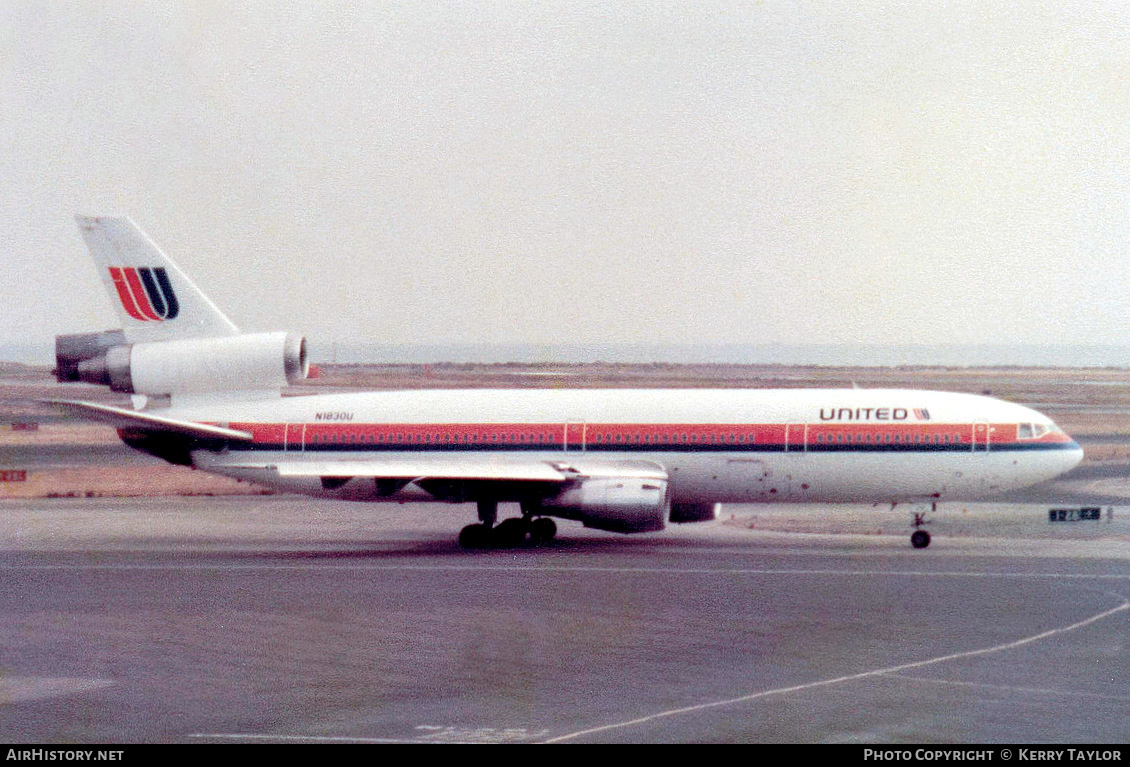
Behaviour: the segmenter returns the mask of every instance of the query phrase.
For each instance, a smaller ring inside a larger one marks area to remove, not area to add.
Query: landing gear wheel
[[[522,545],[525,541],[528,530],[528,525],[526,520],[522,518],[507,518],[500,523],[491,531],[491,537],[494,545],[500,548],[512,548]]]
[[[550,541],[555,537],[557,529],[556,523],[551,519],[547,517],[539,517],[531,521],[529,530],[531,539],[535,543],[546,543]]]
[[[489,529],[494,526],[497,518],[497,512],[498,502],[495,500],[479,500],[477,503],[477,512],[480,522]]]
[[[461,531],[458,540],[461,547],[468,549],[481,549],[489,547],[491,542],[491,529],[483,524],[474,524],[465,526]]]
[[[912,534],[911,539],[912,546],[917,549],[922,549],[928,547],[930,543],[931,537],[927,531],[921,530],[917,530]]]

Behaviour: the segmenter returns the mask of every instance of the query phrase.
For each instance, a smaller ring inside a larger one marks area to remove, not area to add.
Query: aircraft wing
[[[571,478],[568,473],[557,468],[548,462],[501,462],[412,459],[365,459],[357,460],[294,462],[277,464],[278,475],[286,477],[316,476],[341,478],[360,477],[389,478],[425,478],[563,482]]]
[[[47,400],[46,403],[66,412],[79,415],[85,418],[102,422],[120,429],[129,428],[175,433],[202,439],[219,439],[250,442],[254,438],[251,433],[219,426],[170,418],[143,411],[137,411],[103,404],[80,401],[64,400]]]
[[[649,477],[665,481],[667,477],[665,470],[655,464],[642,462],[575,462],[554,460],[500,460],[494,457],[477,457],[462,455],[456,458],[421,457],[417,458],[375,458],[328,460],[299,460],[264,463],[225,464],[250,468],[274,468],[281,477],[363,478],[425,480],[488,480],[512,482],[539,482],[562,483],[593,477]]]

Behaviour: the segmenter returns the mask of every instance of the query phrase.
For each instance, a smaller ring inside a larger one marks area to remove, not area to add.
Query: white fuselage
[[[374,458],[417,466],[480,463],[498,467],[563,462],[583,474],[586,466],[626,463],[651,465],[667,473],[673,503],[810,501],[883,502],[974,499],[1037,483],[1062,474],[1082,460],[1082,449],[1043,415],[1023,406],[975,395],[909,390],[519,390],[399,391],[278,398],[265,401],[178,401],[169,414],[181,419],[219,424],[253,433],[254,441],[217,452],[197,449],[191,457],[199,468],[304,493],[357,500],[394,501],[435,499],[413,482],[394,489],[366,479],[362,469],[353,480],[328,485],[316,476],[283,476],[279,464],[348,466]]]

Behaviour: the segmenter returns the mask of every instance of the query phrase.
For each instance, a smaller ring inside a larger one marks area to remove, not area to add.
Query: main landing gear
[[[465,526],[459,534],[459,543],[463,548],[474,549],[497,548],[513,548],[523,545],[528,537],[534,543],[547,543],[555,537],[557,528],[555,522],[547,517],[533,517],[536,507],[522,504],[522,517],[508,518],[495,525],[497,514],[497,501],[478,501],[479,523]]]

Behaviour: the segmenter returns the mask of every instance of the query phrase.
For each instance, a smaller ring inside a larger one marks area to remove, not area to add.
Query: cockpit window
[[[1061,429],[1053,423],[1023,423],[1017,425],[1017,435],[1018,439],[1038,439],[1048,434],[1059,433],[1063,433]]]

